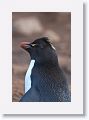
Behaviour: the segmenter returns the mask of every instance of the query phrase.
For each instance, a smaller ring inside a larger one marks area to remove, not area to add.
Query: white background
[[[7,116],[5,115],[0,115],[0,120],[7,119],[7,120],[9,119],[13,120],[12,119],[18,120],[23,119],[35,119],[33,120],[37,119],[35,120],[40,119],[47,119],[45,120],[50,119],[61,119],[65,120],[69,119],[67,120],[71,119],[70,120],[74,119],[81,120],[85,120],[83,119],[88,120],[89,118],[89,113],[88,115],[89,109],[88,110],[89,103],[88,105],[89,101],[88,103],[89,99],[89,95],[87,91],[89,91],[89,85],[88,87],[89,83],[88,81],[89,79],[89,74],[88,76],[89,72],[88,74],[89,68],[89,63],[88,65],[89,57],[89,53],[88,55],[89,48],[88,43],[89,45],[89,33],[88,35],[89,29],[89,22],[88,24],[89,18],[89,12],[88,14],[89,10],[89,0],[85,0],[84,9],[84,58],[85,56],[84,65],[84,74],[85,72],[84,77],[85,88],[84,95],[85,99],[84,103],[85,109],[84,108],[85,114],[86,115],[76,115],[78,116],[74,115],[70,115],[72,116],[67,115],[63,115],[59,116],[61,115],[57,116],[59,115],[55,116],[57,115],[53,116],[54,115],[50,116],[51,115],[44,116],[40,115],[42,116],[36,115],[32,115],[34,116],[28,115],[23,115],[25,116],[21,115],[10,115],[12,116],[8,115]],[[86,67],[87,65],[87,69]]]
[[[41,0],[40,0],[36,2],[35,0],[31,1],[27,0],[29,2],[23,1],[23,2],[16,0],[12,2],[12,0],[7,0],[6,2],[3,0],[3,3],[0,9],[1,9],[2,16],[0,20],[1,32],[1,40],[2,38],[0,50],[2,56],[0,60],[2,64],[0,66],[1,73],[0,78],[2,80],[0,86],[1,84],[0,89],[1,103],[1,107],[0,111],[4,114],[82,114],[83,112],[83,27],[83,7],[82,0],[69,0],[69,2],[62,0],[55,2],[55,0],[50,1],[50,0],[42,2]],[[23,11],[26,12],[45,12],[43,11],[48,12],[71,12],[71,58],[71,102],[25,102],[27,103],[21,102],[23,103],[17,102],[12,102],[12,33],[12,12],[17,12]],[[50,5],[51,3],[51,7]]]

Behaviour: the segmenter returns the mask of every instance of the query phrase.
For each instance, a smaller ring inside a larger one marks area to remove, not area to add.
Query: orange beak
[[[30,48],[30,43],[28,42],[21,42],[20,47],[24,49]]]

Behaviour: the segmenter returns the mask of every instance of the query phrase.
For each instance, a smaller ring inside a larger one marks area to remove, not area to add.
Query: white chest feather
[[[31,60],[30,64],[26,73],[25,80],[25,94],[31,87],[31,76],[32,70],[34,66],[35,60]]]

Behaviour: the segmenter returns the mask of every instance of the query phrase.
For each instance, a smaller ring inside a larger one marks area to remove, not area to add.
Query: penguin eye
[[[37,46],[37,44],[31,44],[32,48],[33,47]]]
[[[33,47],[40,47],[41,49],[45,47],[41,44],[36,44],[34,43],[30,45]]]

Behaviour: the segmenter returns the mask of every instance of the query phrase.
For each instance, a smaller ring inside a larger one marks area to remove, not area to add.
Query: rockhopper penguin
[[[52,44],[49,40],[48,37],[44,37],[37,39],[31,43],[27,42],[23,42],[21,43],[21,47],[27,51],[30,54],[31,58],[31,62],[30,66],[28,70],[25,78],[27,79],[26,86],[28,87],[25,87],[25,92],[26,92],[20,100],[20,102],[70,102],[71,100],[70,93],[68,87],[67,81],[65,76],[60,67],[58,63],[58,60],[57,55],[55,49]]]

